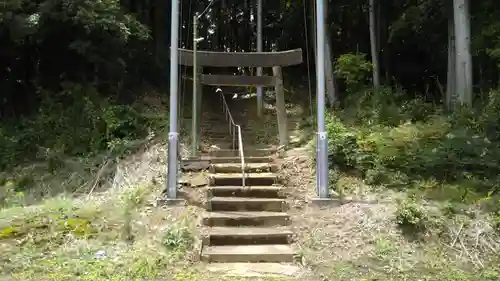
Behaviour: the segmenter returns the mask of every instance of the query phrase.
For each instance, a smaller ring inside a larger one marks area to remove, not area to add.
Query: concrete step
[[[242,169],[242,163],[218,163],[210,165],[210,173],[241,173]],[[278,168],[278,165],[273,163],[245,163],[244,168],[245,166],[245,172],[249,173],[272,172],[277,172]]]
[[[198,158],[187,158],[182,160],[180,163],[180,168],[181,170],[186,172],[199,171],[206,170],[210,168],[210,162],[206,160],[201,160]]]
[[[205,266],[206,270],[219,277],[233,277],[226,280],[272,280],[276,281],[281,280],[309,280],[309,278],[302,278],[308,276],[305,270],[299,265],[292,263],[212,263]]]
[[[240,173],[218,173],[210,175],[210,186],[221,186],[226,185],[235,186],[239,186],[243,185],[242,174]],[[245,185],[252,186],[263,186],[277,184],[278,182],[278,175],[274,173],[245,173]]]
[[[236,143],[237,141],[237,139],[232,137],[229,132],[230,131],[220,132],[214,132],[210,131],[210,128],[205,128],[207,129],[202,129],[201,132],[202,136],[206,136],[207,138],[214,139],[225,139],[232,140],[234,139]]]
[[[237,197],[211,197],[207,202],[207,210],[214,211],[258,211],[281,212],[287,209],[286,201],[284,199],[276,198],[259,198]]]
[[[212,163],[241,163],[241,159],[242,158],[233,156],[229,157],[216,157],[209,155],[205,155],[201,156],[202,161],[203,160],[208,160]],[[244,161],[245,159],[245,163],[270,163],[274,161],[273,159],[274,158],[269,156],[265,157],[261,157],[245,156]]]
[[[245,197],[268,198],[284,198],[285,196],[284,188],[281,186],[245,186],[247,187],[239,186],[213,186],[206,188],[206,192],[207,198],[214,197]]]
[[[202,224],[206,226],[210,226],[214,227],[221,226],[261,226],[259,227],[268,226],[284,226],[289,224],[290,220],[289,215],[283,212],[204,212],[202,215]]]
[[[290,244],[293,233],[290,229],[282,228],[273,228],[251,227],[212,227],[204,230],[203,240],[203,244],[212,246],[223,245],[246,245],[257,244],[261,245],[276,244]]]
[[[202,249],[202,260],[209,262],[282,262],[294,262],[294,251],[290,245],[238,245],[236,246],[207,246]]]
[[[232,144],[233,138],[228,135],[206,135],[202,134],[201,137],[204,140],[210,140],[212,144],[213,143],[214,143],[218,145],[223,144]]]
[[[222,149],[212,150],[209,155],[220,157],[236,157],[240,155],[239,152],[238,145],[236,142],[236,147],[233,148],[235,149]],[[267,149],[258,149],[244,148],[244,152],[243,150],[244,155],[259,156],[271,156],[275,154],[275,150]]]

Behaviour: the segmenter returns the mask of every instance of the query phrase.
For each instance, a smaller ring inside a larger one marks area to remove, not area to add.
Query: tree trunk
[[[336,82],[334,74],[334,69],[332,51],[330,37],[328,31],[325,39],[326,43],[325,50],[326,51],[325,56],[327,59],[325,66],[326,66],[325,73],[325,78],[327,94],[328,99],[330,107],[331,105],[332,107],[337,100],[336,87]]]
[[[377,28],[376,27],[375,0],[369,0],[369,20],[370,38],[371,52],[373,68],[373,84],[375,88],[379,88],[380,84],[379,63],[378,55],[377,36],[376,32]]]
[[[473,90],[472,77],[472,58],[470,50],[470,18],[468,4],[468,0],[454,0],[453,5],[455,28],[456,56],[456,90],[459,102],[464,105],[471,106],[472,104],[472,94]]]
[[[151,24],[150,19],[150,13],[151,5],[150,0],[145,0],[142,12],[143,13],[142,18],[143,16],[143,22],[149,25]]]
[[[455,29],[453,16],[450,16],[448,22],[448,55],[447,78],[447,84],[445,101],[445,105],[448,110],[454,110],[456,103],[456,54],[455,37],[454,32],[455,34]]]
[[[244,32],[242,33],[245,37],[244,39],[243,37],[243,42],[242,47],[245,52],[250,52],[251,50],[252,39],[251,20],[251,13],[250,11],[251,7],[250,2],[249,0],[245,0],[244,5]]]
[[[164,24],[166,16],[166,8],[165,1],[159,0],[155,0],[154,7],[154,13],[153,11],[154,19],[154,33],[153,35],[155,43],[155,50],[158,61],[162,61],[165,56],[165,52],[166,38],[165,39],[166,31],[166,25]]]
[[[390,60],[389,53],[390,55],[389,46],[389,42],[387,41],[388,35],[388,24],[389,20],[384,16],[390,14],[388,13],[382,14],[382,11],[387,11],[390,3],[386,2],[379,2],[377,6],[377,36],[378,40],[377,42],[377,46],[380,52],[380,59],[381,61],[380,66],[384,65],[383,70],[381,66],[380,68],[383,73],[379,74],[384,76],[383,81],[380,83],[389,85],[391,83],[390,66]]]
[[[332,50],[331,45],[331,39],[329,31],[327,12],[328,13],[327,3],[328,5],[328,0],[323,0],[325,7],[325,15],[324,13],[325,21],[325,29],[326,33],[325,44],[325,57],[327,60],[325,64],[325,76],[326,88],[328,100],[329,105],[332,106],[337,99],[336,90],[336,82],[334,74],[334,70]],[[316,36],[316,21],[315,19],[316,15],[315,0],[311,0],[311,6],[310,6],[312,18],[311,19],[312,24],[310,25],[312,37],[314,56],[317,57]]]
[[[324,7],[325,12],[324,16],[325,20],[325,29],[326,33],[325,44],[326,44],[325,49],[325,56],[327,60],[326,63],[325,76],[327,95],[329,102],[330,106],[333,106],[337,99],[336,92],[336,83],[334,75],[333,54],[332,55],[331,40],[330,31],[328,17],[328,0],[324,0]]]

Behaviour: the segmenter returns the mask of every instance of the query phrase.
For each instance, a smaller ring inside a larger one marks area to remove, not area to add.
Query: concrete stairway
[[[245,157],[246,186],[242,187],[242,179],[240,158],[236,156],[235,151],[219,150],[211,154],[210,161],[210,184],[206,190],[207,202],[206,211],[203,215],[203,240],[202,259],[208,262],[219,263],[260,262],[273,263],[290,262],[294,261],[294,251],[290,245],[293,232],[286,227],[289,223],[289,217],[286,213],[287,206],[282,186],[278,186],[277,167],[269,151],[248,151],[246,155],[257,155],[253,157]]]

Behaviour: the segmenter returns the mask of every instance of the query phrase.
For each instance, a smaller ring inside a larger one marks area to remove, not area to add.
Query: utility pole
[[[197,90],[198,82],[198,77],[197,56],[197,52],[198,34],[197,36],[198,30],[198,15],[197,12],[193,18],[193,84],[192,117],[192,141],[191,139],[192,147],[192,156],[197,156],[198,152],[198,117],[199,119],[198,110],[198,88]]]
[[[317,63],[316,61],[317,69],[316,73],[317,83],[317,159],[316,157],[317,165],[316,173],[317,189],[317,194],[320,199],[325,199],[329,198],[328,179],[328,140],[325,125],[325,55],[325,38],[326,34],[325,29],[325,21],[324,17],[325,11],[324,0],[316,0],[316,31]]]
[[[179,54],[178,50],[179,28],[179,0],[173,0],[171,3],[171,35],[170,58],[170,104],[169,125],[170,127],[168,135],[168,163],[166,187],[167,200],[177,200],[178,166],[178,147],[179,143],[177,130],[178,120],[178,71]]]
[[[262,0],[257,0],[257,52],[261,52],[263,51],[263,47],[262,28],[263,30],[262,21]],[[261,86],[257,87],[257,108],[258,116],[260,117],[262,116],[263,104],[263,89]],[[263,75],[263,71],[262,67],[258,67],[257,70],[257,76],[261,76]]]

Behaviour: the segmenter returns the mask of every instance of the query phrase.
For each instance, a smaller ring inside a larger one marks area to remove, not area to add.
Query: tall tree
[[[379,56],[377,43],[378,41],[376,22],[377,22],[376,17],[376,13],[375,0],[369,0],[369,19],[370,39],[371,53],[373,68],[373,84],[376,89],[380,86],[380,77]]]
[[[325,72],[326,92],[329,104],[333,105],[337,99],[336,88],[336,82],[334,74],[333,55],[332,53],[331,38],[328,17],[328,0],[319,0],[324,2],[325,8],[325,29],[326,33],[325,44],[325,57],[327,60],[325,64]],[[310,27],[312,36],[312,40],[313,48],[315,56],[317,55],[316,40],[316,19],[315,21],[316,13],[316,8],[315,4],[316,0],[310,2],[311,16],[311,23]]]
[[[325,56],[327,60],[325,66],[326,66],[325,73],[327,94],[330,105],[333,105],[337,101],[336,84],[334,73],[333,56],[331,42],[331,36],[329,20],[328,14],[329,14],[328,4],[328,0],[324,0],[325,12],[324,16],[325,20],[325,27],[326,35],[325,42],[326,46],[325,47]]]
[[[456,104],[456,56],[455,33],[455,27],[453,13],[453,4],[450,0],[450,5],[448,23],[448,49],[447,47],[448,54],[447,77],[447,84],[445,100],[445,104],[448,110],[453,110]]]
[[[456,89],[460,103],[471,106],[472,104],[473,82],[472,77],[472,57],[470,49],[470,24],[469,5],[468,0],[453,0],[454,21],[455,31],[456,53]]]

